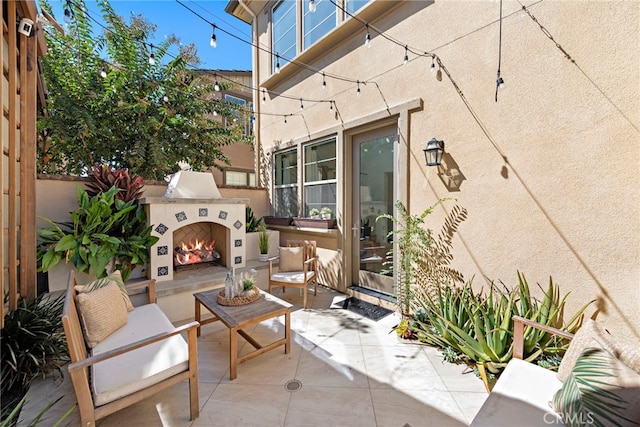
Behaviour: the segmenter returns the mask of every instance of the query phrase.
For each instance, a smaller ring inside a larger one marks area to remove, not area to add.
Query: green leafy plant
[[[573,426],[591,425],[603,427],[608,426],[620,426],[637,425],[637,420],[632,420],[623,416],[631,403],[626,400],[627,395],[634,400],[639,390],[630,388],[625,390],[620,384],[616,384],[615,380],[618,370],[612,366],[613,357],[602,349],[596,348],[586,348],[578,358],[571,373],[566,379],[559,391],[554,395],[552,405],[567,424]]]
[[[251,207],[247,206],[246,209],[246,232],[254,232],[259,231],[260,226],[263,224],[263,218],[254,216],[256,215],[253,212]]]
[[[563,314],[568,294],[562,297],[558,288],[550,278],[548,287],[540,302],[531,296],[529,286],[523,274],[518,271],[518,285],[512,289],[508,289],[503,285],[492,285],[488,293],[474,293],[471,282],[465,283],[462,287],[438,286],[433,296],[416,300],[421,306],[422,310],[418,310],[408,324],[412,336],[421,341],[443,349],[450,347],[462,356],[467,364],[481,366],[480,371],[498,374],[513,356],[513,315],[518,315],[555,328],[573,333],[581,326],[584,312],[591,302],[587,303],[574,314],[568,321],[564,321]],[[527,361],[532,361],[544,354],[556,355],[565,352],[568,342],[549,333],[530,327],[524,327],[524,356]]]
[[[320,211],[316,208],[312,208],[311,210],[310,208],[309,215],[312,217],[318,216],[320,213]]]
[[[12,408],[11,412],[4,416],[0,422],[0,427],[11,427],[17,425],[20,413],[26,402],[26,395]],[[47,412],[61,400],[64,396],[61,396],[54,401],[48,403],[36,416],[36,417],[27,424],[28,427],[34,427],[44,421],[49,421],[45,416]],[[48,424],[54,427],[58,426],[76,409],[77,405],[74,405],[58,419],[52,423],[48,422]]]
[[[86,184],[88,196],[92,197],[100,193],[104,193],[113,187],[120,189],[115,198],[127,202],[134,200],[139,200],[143,194],[144,180],[141,176],[134,174],[130,174],[128,169],[121,169],[107,163],[96,163],[88,169],[88,174],[92,181]]]
[[[107,276],[106,266],[113,262],[115,268],[121,270],[123,278],[126,281],[135,265],[147,262],[149,257],[148,250],[158,241],[158,237],[151,235],[151,226],[146,227],[146,216],[142,207],[134,200],[125,202],[116,198],[120,190],[115,187],[90,197],[85,190],[78,186],[77,190],[78,210],[71,212],[71,222],[56,222],[45,219],[51,226],[38,230],[40,241],[38,252],[39,271],[44,272],[48,271],[64,259],[72,264],[78,271],[87,273],[91,270],[98,278]]]
[[[5,419],[9,414],[5,412],[15,407],[21,398],[27,391],[33,379],[39,376],[43,376],[52,371],[56,371],[61,375],[61,366],[69,360],[67,347],[61,321],[61,315],[65,296],[51,297],[43,295],[32,300],[20,299],[16,310],[8,313],[5,318],[4,328],[0,330],[1,380],[0,394],[2,402],[2,418]]]
[[[258,242],[259,250],[261,254],[267,254],[269,249],[269,236],[270,238],[267,228],[263,225],[262,224],[259,228]]]
[[[459,225],[466,217],[466,210],[456,205],[446,219],[439,235],[434,237],[431,229],[425,227],[425,218],[433,212],[434,208],[448,199],[442,199],[418,215],[410,215],[402,201],[395,202],[398,213],[397,217],[387,214],[380,215],[376,220],[383,218],[391,220],[396,224],[386,237],[393,237],[397,250],[397,270],[393,269],[394,250],[392,248],[387,254],[385,265],[386,269],[383,273],[394,274],[398,285],[396,292],[397,305],[402,315],[411,317],[411,312],[420,306],[413,303],[415,298],[427,298],[431,295],[434,288],[446,284],[462,283],[463,275],[449,266],[453,258],[451,253],[452,239]]]
[[[255,278],[251,277],[249,278],[245,278],[242,282],[243,287],[243,291],[248,291],[254,288],[255,284]]]

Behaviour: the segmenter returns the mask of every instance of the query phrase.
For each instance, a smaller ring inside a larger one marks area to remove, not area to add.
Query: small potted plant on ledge
[[[320,217],[320,212],[317,208],[313,208],[309,210],[309,215],[311,219],[319,219]]]
[[[328,207],[324,207],[320,210],[321,218],[324,219],[331,219],[332,215],[332,212],[330,208]]]
[[[259,261],[268,261],[269,241],[269,233],[267,229],[263,224],[259,228],[258,243],[260,254]]]

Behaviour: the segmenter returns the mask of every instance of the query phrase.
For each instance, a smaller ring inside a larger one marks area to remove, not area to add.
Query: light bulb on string
[[[71,21],[71,12],[69,8],[67,7],[65,7],[64,10],[64,20],[67,24],[68,23]]]
[[[214,108],[213,112],[213,116],[217,116],[218,114],[216,110]]]
[[[217,79],[217,74],[214,74],[214,80],[215,78],[214,85],[214,89],[217,93],[218,92],[220,91],[220,87],[219,83]]]
[[[100,75],[103,79],[107,77],[107,73],[104,66],[103,64],[100,72]]]
[[[287,124],[287,117],[285,114],[284,119],[284,123]]]
[[[266,104],[266,92],[264,88],[262,90],[262,103],[263,105]]]
[[[323,72],[322,74],[323,78],[322,85],[322,89],[325,90],[327,85],[326,82],[325,73]]]
[[[215,29],[216,27],[214,23],[212,26],[212,33],[210,41],[210,45],[212,48],[216,48],[217,46],[217,41],[215,31]]]
[[[498,73],[496,81],[497,87],[497,88],[502,89],[504,88],[505,84],[505,83],[499,72]]]
[[[280,73],[280,65],[279,54],[276,54],[276,60],[275,73],[278,74]]]
[[[170,101],[169,100],[168,96],[166,95],[163,96],[163,101],[166,102]]]
[[[409,60],[408,55],[408,48],[406,45],[405,48],[404,63],[403,61],[404,65],[408,65],[407,64]]]
[[[153,44],[150,44],[151,53],[150,54],[149,59],[148,61],[150,65],[155,65],[156,61],[155,60],[155,56],[153,52],[153,48],[154,48]]]
[[[357,90],[356,92],[357,96],[360,96],[361,92],[360,86],[360,82],[358,79],[357,84]]]
[[[309,0],[309,10],[311,13],[315,13],[316,11],[317,6],[315,2],[315,0]]]
[[[330,111],[333,111],[333,105],[334,101],[329,101],[330,105]]]
[[[303,101],[301,97],[300,102],[300,109],[303,110],[304,108]]]
[[[365,47],[370,48],[371,44],[371,37],[369,31],[369,26],[367,23],[366,26],[367,31],[365,37]]]
[[[435,71],[435,64],[434,57],[432,54],[431,60],[432,58],[432,62],[430,68],[430,70],[433,74]]]

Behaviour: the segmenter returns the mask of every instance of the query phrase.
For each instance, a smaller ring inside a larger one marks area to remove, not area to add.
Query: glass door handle
[[[352,230],[353,234],[354,237],[358,236],[360,231],[360,227],[356,224],[353,224]]]

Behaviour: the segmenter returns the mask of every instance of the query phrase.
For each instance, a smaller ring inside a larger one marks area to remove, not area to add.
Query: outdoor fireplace
[[[158,243],[151,248],[150,259],[150,277],[159,282],[173,280],[174,275],[185,269],[195,268],[222,267],[231,268],[245,266],[246,258],[245,207],[248,201],[244,199],[223,199],[220,194],[210,173],[182,171],[173,175],[171,180],[163,197],[148,197],[141,200],[145,206],[148,223],[153,225],[153,234],[159,238]]]

